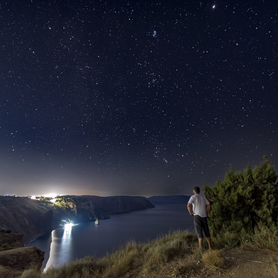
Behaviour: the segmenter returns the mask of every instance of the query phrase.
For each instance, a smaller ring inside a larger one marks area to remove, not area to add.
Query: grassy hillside
[[[89,257],[79,260],[59,269],[50,269],[46,273],[42,274],[32,270],[26,270],[21,277],[61,278],[68,277],[155,277],[207,277],[211,276],[232,277],[245,277],[249,276],[264,277],[277,277],[277,272],[276,243],[274,243],[273,250],[265,248],[258,248],[252,245],[244,244],[240,247],[229,249],[220,249],[209,251],[205,251],[201,254],[196,245],[197,240],[194,235],[182,231],[170,234],[146,244],[139,244],[132,242],[123,248],[110,255],[100,259],[96,259]]]

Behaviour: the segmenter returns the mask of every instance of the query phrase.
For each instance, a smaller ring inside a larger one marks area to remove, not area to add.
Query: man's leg
[[[209,249],[211,250],[212,248],[211,238],[210,237],[206,237],[206,240],[208,244]]]
[[[209,230],[207,218],[204,218],[203,221],[203,231],[206,238],[206,240],[208,244],[209,249],[212,249],[212,245],[211,241],[210,232]]]
[[[200,216],[196,215],[194,217],[194,223],[195,229],[198,239],[199,250],[202,251],[203,243],[203,233],[201,224],[201,220]]]
[[[202,251],[203,247],[203,238],[198,237],[199,250]]]

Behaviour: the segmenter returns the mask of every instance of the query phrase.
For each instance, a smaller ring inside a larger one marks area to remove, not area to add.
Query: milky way
[[[240,169],[259,164],[265,155],[277,165],[277,127],[276,62],[277,12],[276,1],[108,1],[34,1],[2,1],[0,8],[1,29],[0,34],[0,194],[27,194],[53,191],[61,193],[110,195],[117,194],[171,194],[190,193],[192,185],[212,184],[230,169]]]

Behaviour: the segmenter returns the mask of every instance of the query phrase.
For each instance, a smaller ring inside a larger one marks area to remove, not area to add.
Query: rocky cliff
[[[66,218],[75,219],[78,221],[90,221],[99,218],[106,218],[113,214],[123,213],[150,208],[154,207],[145,197],[121,196],[108,197],[90,196],[62,196],[58,198],[54,204],[46,200],[35,200],[25,197],[6,197],[0,196],[0,229],[7,229],[19,233],[24,234],[24,240],[28,241],[37,237],[57,227],[61,222],[61,220]]]
[[[137,210],[152,208],[154,207],[145,197],[129,196],[113,196],[109,197],[89,196],[66,196],[63,198],[70,198],[71,202],[75,204],[76,216],[80,219],[88,220],[93,220],[97,218],[101,219],[109,217],[110,215],[131,212]]]
[[[43,202],[32,200],[26,197],[6,197],[0,196],[0,229],[5,229],[22,234],[25,236],[24,240],[28,240],[50,230],[52,227],[52,218],[53,213],[51,207]]]

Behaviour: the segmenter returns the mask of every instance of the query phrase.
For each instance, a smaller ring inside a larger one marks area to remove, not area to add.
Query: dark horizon
[[[15,1],[1,4],[0,15],[2,30],[0,37],[1,74],[0,115],[0,194],[35,195],[55,192],[59,194],[124,195],[157,195],[190,194],[193,186],[213,185],[217,180],[222,179],[229,169],[242,170],[247,167],[261,164],[264,156],[268,157],[277,170],[277,128],[278,124],[277,105],[277,1],[185,1],[181,2],[165,1],[83,1]]]

